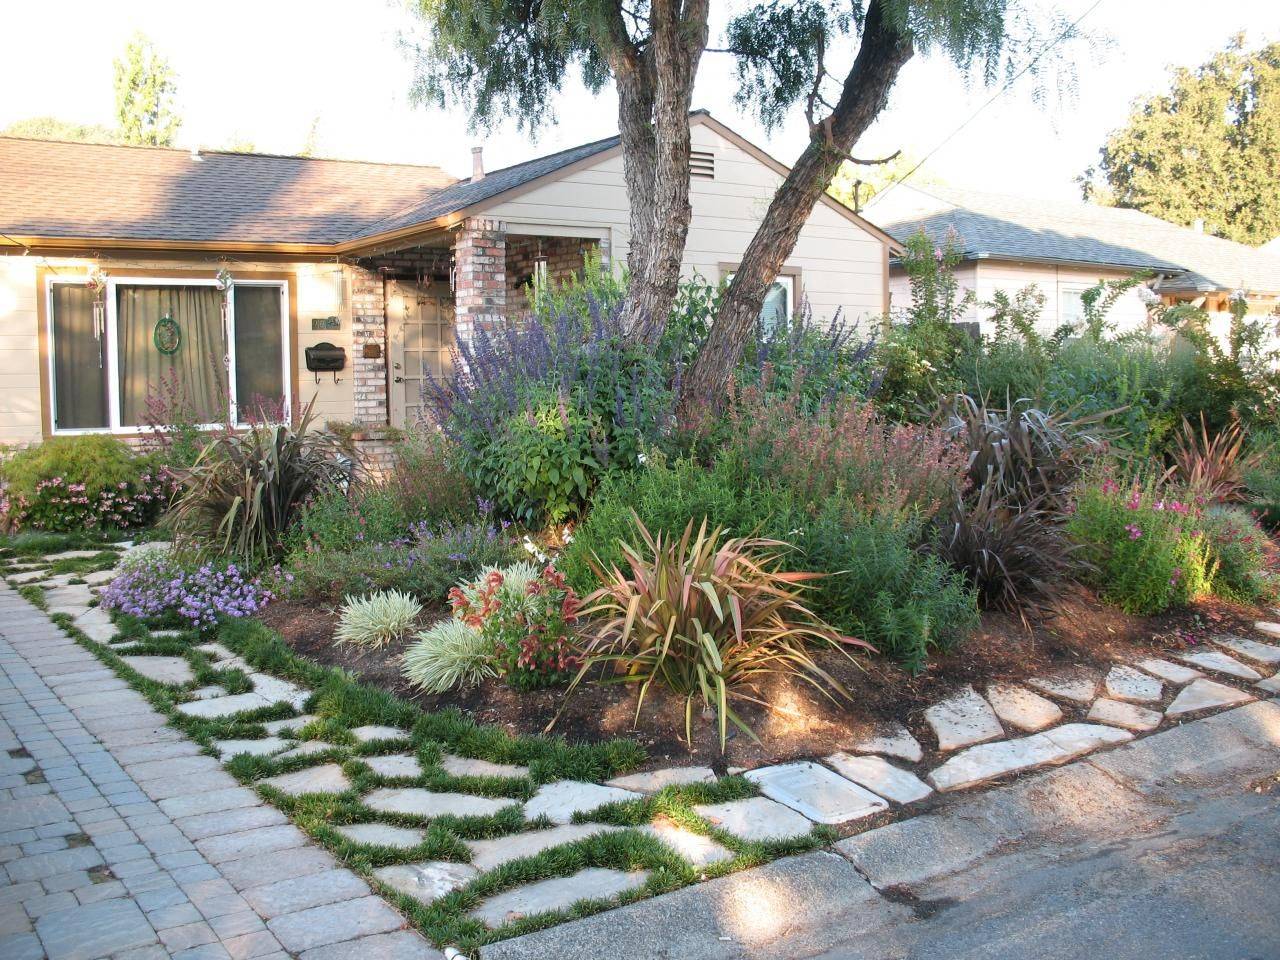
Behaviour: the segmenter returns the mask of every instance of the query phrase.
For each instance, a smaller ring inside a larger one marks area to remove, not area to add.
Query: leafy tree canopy
[[[1100,152],[1100,164],[1080,177],[1086,198],[1119,206],[1135,208],[1172,222],[1188,226],[1201,219],[1211,233],[1255,246],[1280,236],[1280,52],[1280,42],[1249,52],[1243,35],[1235,37],[1226,49],[1198,68],[1176,68],[1169,91],[1137,101],[1125,126],[1110,135]]]
[[[101,125],[91,124],[80,124],[62,120],[52,116],[40,116],[17,121],[0,131],[0,135],[33,139],[108,144],[117,144],[123,142],[119,131]]]
[[[835,199],[860,212],[883,190],[891,183],[911,174],[911,185],[924,188],[943,184],[942,179],[920,170],[911,173],[919,162],[918,158],[908,154],[899,154],[885,162],[868,166],[845,161],[836,172],[828,191]]]
[[[175,109],[176,83],[168,61],[157,53],[149,40],[139,33],[128,42],[123,58],[114,61],[114,86],[118,121],[123,142],[131,144],[170,146],[182,121]]]

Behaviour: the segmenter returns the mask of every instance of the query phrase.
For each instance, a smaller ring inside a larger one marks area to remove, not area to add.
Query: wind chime
[[[230,370],[230,346],[232,335],[230,324],[230,306],[232,290],[234,283],[231,272],[224,266],[217,273],[215,279],[215,286],[222,294],[220,309],[225,352],[223,358],[224,369]]]
[[[104,353],[103,344],[106,326],[105,319],[105,295],[107,287],[107,274],[96,266],[91,272],[86,284],[90,290],[93,298],[92,307],[92,313],[93,335],[98,344],[99,362],[99,370],[104,367]]]

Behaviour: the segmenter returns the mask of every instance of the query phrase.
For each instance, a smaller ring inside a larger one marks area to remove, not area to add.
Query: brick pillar
[[[383,425],[389,423],[389,413],[386,370],[386,324],[384,279],[378,272],[363,266],[353,265],[348,268],[351,276],[350,290],[352,321],[352,368],[354,403],[353,421],[360,424]],[[381,349],[377,358],[365,358],[363,348],[366,343],[377,344]]]
[[[500,221],[481,218],[469,218],[459,226],[454,240],[455,276],[455,329],[458,342],[469,341],[475,332],[499,321],[506,310],[506,229]]]

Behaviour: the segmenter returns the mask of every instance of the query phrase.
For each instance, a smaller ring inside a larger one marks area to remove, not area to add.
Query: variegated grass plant
[[[594,568],[602,587],[586,599],[583,616],[602,619],[583,644],[584,664],[572,682],[571,691],[597,665],[612,671],[602,682],[639,684],[637,715],[652,684],[661,684],[685,699],[685,735],[691,743],[695,700],[715,714],[722,753],[730,723],[758,742],[756,736],[730,704],[737,699],[769,706],[759,698],[757,682],[774,673],[799,677],[830,698],[850,696],[841,684],[815,661],[810,644],[847,652],[850,647],[872,650],[867,642],[840,635],[801,602],[803,584],[821,575],[781,570],[785,542],[756,538],[725,538],[723,529],[708,530],[705,518],[695,533],[692,519],[679,538],[649,532],[637,515],[634,519],[640,545],[621,544],[628,570]]]
[[[479,631],[458,619],[449,618],[416,635],[416,641],[404,654],[402,660],[402,673],[411,684],[429,693],[443,693],[452,689],[474,686],[497,675],[492,645]]]
[[[347,597],[341,611],[339,623],[334,636],[335,642],[377,649],[393,643],[414,627],[417,618],[422,612],[422,605],[409,594],[391,589],[364,597]]]

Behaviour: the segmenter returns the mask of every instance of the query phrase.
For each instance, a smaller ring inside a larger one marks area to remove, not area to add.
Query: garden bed
[[[583,684],[567,701],[564,687],[518,692],[494,679],[467,691],[427,696],[409,685],[401,674],[399,659],[411,640],[375,651],[332,642],[337,614],[308,602],[276,601],[260,617],[295,652],[324,665],[338,667],[427,711],[456,706],[482,723],[494,723],[515,734],[538,734],[564,709],[553,730],[571,740],[594,742],[622,736],[641,744],[647,753],[646,766],[659,767],[693,759],[724,773],[728,767],[748,767],[800,757],[822,756],[847,747],[882,722],[901,721],[924,743],[929,742],[921,711],[961,685],[971,684],[980,690],[991,682],[1016,682],[1066,666],[1082,665],[1105,668],[1116,662],[1131,662],[1155,651],[1181,649],[1211,633],[1247,633],[1259,612],[1214,599],[1152,617],[1132,617],[1100,602],[1087,588],[1076,588],[1064,598],[1057,614],[1027,628],[1015,618],[997,613],[984,614],[981,626],[960,649],[931,658],[927,671],[914,676],[882,657],[859,658],[860,668],[832,652],[818,655],[819,662],[852,694],[849,703],[833,703],[804,682],[778,677],[760,692],[773,709],[742,702],[739,711],[763,742],[758,745],[742,734],[732,735],[722,757],[711,720],[695,725],[693,750],[683,740],[683,703],[661,688],[652,688],[636,723],[636,691],[616,685]],[[424,620],[448,616],[441,609]]]

